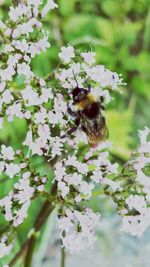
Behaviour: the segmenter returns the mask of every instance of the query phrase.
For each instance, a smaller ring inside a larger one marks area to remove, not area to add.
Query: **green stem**
[[[61,267],[65,267],[65,265],[66,255],[65,250],[62,246],[61,251]]]
[[[32,260],[35,247],[36,241],[36,235],[37,234],[33,233],[30,239],[30,240],[27,251],[25,259],[25,262],[24,267],[31,267],[32,265]]]
[[[34,224],[34,225],[35,232],[39,232],[43,225],[44,224],[51,213],[54,207],[48,200],[46,200],[43,205],[38,215]],[[19,259],[19,258],[23,256],[27,253],[29,245],[29,244],[33,243],[32,244],[31,248],[32,247],[34,242],[32,241],[31,243],[32,235],[30,238],[25,241],[20,249],[14,257],[9,264],[10,267],[14,266]],[[51,192],[52,195],[56,195],[57,190],[57,186],[54,182]]]

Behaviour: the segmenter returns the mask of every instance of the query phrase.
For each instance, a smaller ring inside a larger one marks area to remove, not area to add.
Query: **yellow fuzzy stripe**
[[[75,105],[78,111],[79,110],[83,110],[85,107],[94,102],[96,102],[96,97],[90,94],[88,94],[86,98],[86,99],[83,100],[79,102]]]

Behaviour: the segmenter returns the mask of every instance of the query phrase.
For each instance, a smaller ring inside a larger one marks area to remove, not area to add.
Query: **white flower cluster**
[[[48,11],[58,6],[52,0],[48,0],[46,5],[41,9],[42,0],[35,1],[27,0],[26,4],[20,3],[15,7],[10,6],[9,16],[10,20],[8,25],[4,24],[1,20],[0,26],[0,30],[2,30],[5,39],[6,35],[6,43],[2,50],[1,55],[2,53],[3,64],[0,65],[0,111],[4,110],[9,120],[13,120],[13,117],[16,116],[20,118],[30,119],[31,115],[30,111],[24,107],[24,99],[26,104],[27,105],[39,105],[39,104],[47,101],[51,94],[51,90],[47,89],[44,82],[35,76],[31,69],[30,65],[32,58],[49,48],[50,44],[48,40],[48,33],[42,28],[43,24],[39,18],[40,16],[45,17]],[[26,83],[26,87],[23,91],[21,96],[18,91],[16,92],[14,90],[12,84],[13,79],[18,76],[23,76]],[[41,87],[41,95],[39,96],[33,89],[30,85],[30,82],[36,80],[40,83]],[[3,117],[0,117],[0,127],[2,127]],[[14,25],[13,28],[9,28],[10,23]],[[34,33],[34,38],[30,35]],[[47,8],[45,13],[45,7]],[[17,93],[18,95],[16,98]]]
[[[100,218],[100,214],[95,214],[91,209],[87,208],[86,208],[84,212],[79,212],[81,211],[75,210],[65,209],[65,215],[60,217],[59,220],[59,226],[61,233],[61,237],[63,242],[63,246],[72,253],[81,251],[81,250],[90,245],[92,248],[94,241],[95,243],[95,228],[98,223]]]
[[[64,207],[70,203],[77,207],[79,203],[82,203],[82,200],[86,200],[91,197],[96,185],[100,185],[101,188],[106,185],[109,185],[114,193],[119,187],[120,191],[121,189],[119,182],[113,181],[109,179],[109,175],[117,173],[117,165],[110,162],[108,158],[108,153],[100,151],[100,148],[96,150],[92,148],[85,156],[85,162],[78,161],[77,154],[68,157],[59,161],[55,166],[55,179],[57,182],[58,192],[64,200]],[[62,216],[62,209],[61,211],[59,220],[59,224],[61,231],[61,236],[64,247],[73,253],[79,251],[84,248],[88,245],[92,246],[95,239],[94,233],[99,220],[100,215],[94,213],[90,210],[83,207],[78,210],[69,210],[68,208],[64,209],[65,215]],[[98,155],[96,159],[93,158],[94,153],[98,152]],[[101,147],[107,147],[106,145]]]
[[[0,241],[0,258],[4,257],[5,255],[9,255],[9,254],[13,247],[13,244],[11,243],[7,244],[8,239],[9,238],[5,235],[4,234]]]
[[[14,161],[16,156],[14,151],[12,147],[7,147],[4,145],[1,146],[0,163],[0,174],[4,173],[3,172],[10,178],[12,178],[20,173],[21,169],[25,168],[27,164],[23,163],[18,164],[14,163]]]
[[[22,223],[27,216],[28,209],[30,205],[31,201],[32,198],[35,190],[34,189],[31,185],[30,187],[30,179],[29,181],[30,174],[29,172],[25,172],[22,176],[22,179],[18,180],[20,181],[14,184],[14,191],[10,191],[9,195],[0,200],[0,207],[3,208],[4,212],[5,219],[8,221],[11,221],[12,223],[15,227]]]
[[[39,107],[39,111],[34,113],[33,122],[34,125],[36,125],[36,133],[34,133],[30,129],[27,134],[26,138],[23,144],[29,147],[30,150],[33,156],[34,154],[43,155],[43,151],[47,151],[47,153],[51,154],[52,158],[56,156],[57,155],[61,155],[62,148],[65,141],[65,140],[58,138],[58,136],[52,136],[52,131],[56,124],[57,125],[63,126],[67,124],[68,118],[64,118],[67,112],[67,104],[62,96],[63,95],[58,94],[53,101],[53,107],[49,111],[41,105],[41,101]],[[53,98],[53,96],[50,90],[51,89],[47,90],[47,95],[45,91],[45,96],[47,96],[47,99],[44,99],[44,103],[48,102],[49,100]],[[35,97],[31,98],[32,104],[33,105],[34,105],[33,101],[37,101]],[[33,139],[33,134],[37,137]],[[27,93],[28,97],[29,99],[29,95]]]
[[[131,233],[133,235],[141,236],[144,231],[150,226],[150,210],[149,206],[150,202],[150,175],[145,175],[144,171],[148,165],[149,166],[150,166],[150,141],[148,141],[148,137],[150,133],[150,129],[146,127],[144,128],[146,129],[139,131],[140,145],[138,149],[138,155],[135,159],[131,161],[133,167],[136,175],[135,180],[136,187],[136,191],[133,196],[132,194],[125,200],[128,210],[124,211],[126,215],[123,218],[123,224],[122,229],[123,231]],[[128,215],[128,211],[130,211],[131,215]],[[136,213],[132,215],[132,210]],[[150,167],[149,167],[149,171],[150,171]]]
[[[108,91],[103,89],[110,86],[113,90],[117,89],[118,85],[124,84],[122,82],[122,78],[116,73],[112,72],[104,67],[103,65],[96,65],[95,67],[95,53],[93,52],[85,52],[79,53],[77,54],[78,58],[78,62],[80,57],[80,62],[76,63],[74,63],[74,59],[76,56],[76,52],[72,46],[67,46],[69,47],[62,47],[61,51],[59,54],[60,59],[61,59],[64,64],[64,65],[61,71],[60,72],[60,68],[56,73],[56,76],[59,80],[64,88],[71,89],[72,89],[78,86],[77,85],[81,88],[85,88],[90,85],[87,82],[85,87],[84,82],[90,80],[92,84],[95,83],[95,84],[94,88],[91,88],[91,92],[97,96],[104,96],[104,97],[108,103],[109,102],[111,98]]]
[[[28,209],[31,203],[32,198],[34,195],[35,191],[39,192],[44,191],[44,186],[48,178],[44,177],[40,178],[34,174],[29,171],[28,170],[30,166],[26,162],[14,163],[15,161],[19,159],[18,154],[20,155],[20,151],[15,152],[13,148],[9,146],[9,148],[2,144],[1,149],[0,160],[0,173],[3,174],[7,175],[10,179],[18,177],[18,182],[15,182],[13,186],[15,186],[13,190],[9,192],[9,194],[2,199],[0,199],[0,207],[3,211],[6,220],[11,222],[14,226],[15,227],[22,223],[27,216]],[[31,180],[32,182],[32,187],[30,184]]]
[[[88,161],[84,162],[80,162],[75,154],[72,156],[68,156],[68,158],[60,161],[55,165],[55,179],[57,182],[58,189],[61,195],[65,199],[69,198],[69,199],[73,198],[77,203],[85,199],[89,199],[91,197],[93,189],[94,189],[96,184],[106,184],[116,188],[118,187],[118,183],[112,181],[105,177],[117,172],[117,168],[116,164],[112,164],[108,159],[108,152],[102,152],[101,153],[99,149],[99,155],[96,159],[92,159],[93,154],[91,156]],[[93,150],[94,153],[97,150]]]

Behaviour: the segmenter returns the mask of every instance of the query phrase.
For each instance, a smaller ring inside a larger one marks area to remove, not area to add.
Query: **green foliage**
[[[107,113],[107,122],[109,126],[109,137],[111,142],[112,140],[113,144],[113,149],[112,151],[118,156],[124,159],[128,159],[129,155],[130,155],[131,151],[129,148],[129,145],[131,141],[129,134],[132,129],[131,127],[132,119],[132,114],[131,110],[129,110],[121,112],[117,112],[116,110],[112,110]],[[118,126],[119,124],[119,128]]]

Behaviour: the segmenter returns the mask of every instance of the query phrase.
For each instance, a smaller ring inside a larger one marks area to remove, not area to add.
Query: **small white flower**
[[[35,122],[37,124],[41,124],[39,123],[44,124],[47,117],[47,113],[45,108],[41,107],[41,110],[38,112],[34,114]]]
[[[21,204],[25,203],[25,202],[30,200],[32,197],[34,193],[34,188],[30,186],[29,180],[28,178],[30,174],[30,172],[29,174],[28,172],[24,174],[22,179],[20,180],[19,181],[19,182],[14,184],[14,186],[17,190],[17,191],[14,195],[14,199],[15,199]]]
[[[7,37],[11,37],[12,30],[9,28],[7,28],[5,32],[5,34]]]
[[[35,90],[34,92],[31,86],[27,86],[24,90],[21,91],[21,93],[23,97],[23,98],[25,101],[27,106],[38,105],[42,104],[41,103],[41,101],[37,92]]]
[[[150,222],[150,213],[148,209],[147,210],[147,214],[145,215],[128,216],[125,216],[123,217],[122,226],[121,230],[125,232],[129,233],[134,236],[141,236],[147,228],[149,226]]]
[[[144,130],[139,130],[139,136],[141,144],[146,144],[147,142],[147,138],[150,132],[150,129],[147,127],[146,126]]]
[[[0,83],[0,92],[3,92],[6,86],[6,82],[4,81]]]
[[[53,99],[54,97],[53,92],[52,94],[52,89],[51,88],[47,88],[46,90],[46,88],[42,88],[41,91],[42,94],[41,94],[40,98],[43,104],[44,101],[44,103],[48,102],[49,99]]]
[[[31,78],[33,75],[32,71],[31,71],[30,67],[27,63],[23,62],[24,63],[17,64],[17,71],[18,75],[22,75],[22,74],[26,76],[27,78]]]
[[[46,51],[46,49],[50,47],[50,44],[48,40],[48,36],[44,36],[44,38],[39,40],[36,45],[37,45],[38,48],[42,51]]]
[[[9,65],[6,69],[2,70],[1,68],[0,70],[0,74],[2,81],[11,81],[12,80],[12,76],[15,75],[16,72],[14,68],[12,67],[14,66]]]
[[[117,190],[122,191],[122,189],[119,181],[112,181],[112,180],[107,178],[103,178],[103,182],[102,180],[103,184],[109,185],[112,189],[113,193],[114,192]]]
[[[38,140],[34,140],[36,141],[32,143],[30,147],[31,151],[32,151],[32,155],[35,155],[36,154],[40,156],[44,154],[43,153],[42,149],[41,149],[43,146],[43,144],[41,148],[41,146],[41,140],[37,139]]]
[[[39,83],[41,84],[39,85],[43,87],[46,86],[46,83],[44,79],[40,78]]]
[[[52,136],[50,140],[51,150],[51,155],[53,159],[56,155],[60,156],[63,149],[63,145],[62,140],[58,137],[56,137],[52,138]]]
[[[22,111],[21,110],[22,108],[21,103],[14,103],[13,105],[9,106],[7,110],[6,111],[6,115],[8,116],[8,120],[11,121],[14,119],[14,115],[15,116],[19,118],[23,118],[23,116],[24,116]]]
[[[128,206],[130,210],[134,209],[138,211],[142,214],[144,214],[146,211],[146,205],[145,198],[142,196],[135,195],[131,195],[125,200],[127,201],[125,201]]]
[[[44,191],[44,185],[39,185],[37,188],[38,191],[40,192]]]
[[[63,166],[62,162],[58,162],[57,164],[56,162],[55,168],[55,172],[54,170],[55,175],[55,179],[58,181],[61,181],[63,177],[64,175],[65,177],[66,171],[65,173],[65,168]]]
[[[0,241],[0,258],[5,257],[3,256],[9,255],[9,254],[13,247],[13,244],[6,245],[8,244],[4,243],[6,242]]]
[[[13,178],[16,174],[18,174],[20,170],[20,166],[16,164],[12,163],[8,164],[6,164],[6,175],[10,176],[9,177],[9,178]]]
[[[15,216],[13,224],[15,228],[16,227],[22,223],[23,223],[24,219],[26,218],[28,214],[28,210],[31,202],[29,200],[25,202],[24,202],[20,209],[16,212],[16,216]]]
[[[46,143],[48,139],[49,141],[51,134],[50,129],[48,125],[46,124],[41,125],[43,124],[39,124],[38,129],[38,134],[41,140],[45,141]]]
[[[93,175],[91,177],[92,180],[96,183],[102,182],[102,178],[103,179],[101,170],[97,170],[99,171],[95,170],[93,173]]]
[[[81,202],[82,199],[79,195],[75,197],[75,201],[78,203]]]
[[[14,67],[22,57],[22,55],[18,54],[14,54],[16,55],[10,55],[7,61],[7,65],[9,66],[10,65]]]
[[[8,89],[4,91],[2,95],[2,101],[7,104],[8,104],[14,99],[12,95]]]
[[[2,199],[0,199],[0,206],[3,207],[4,207],[5,211],[5,218],[7,221],[11,221],[13,217],[12,212],[12,199],[13,193],[12,190],[9,194],[9,195],[6,196]]]
[[[9,146],[10,147],[6,147],[5,145],[2,145],[1,148],[2,158],[5,160],[13,160],[14,158],[15,153],[14,152],[13,148]]]
[[[58,5],[53,1],[55,0],[47,0],[47,3],[44,7],[41,13],[42,17],[45,17],[49,11],[49,10],[53,10],[53,9],[58,7]]]
[[[32,136],[32,132],[30,129],[27,133],[25,141],[24,140],[23,145],[25,145],[29,147],[31,147],[31,146],[33,142]]]
[[[75,144],[80,144],[78,143],[85,142],[83,143],[88,144],[88,141],[87,136],[85,132],[79,129],[77,129],[74,134],[75,135],[74,140]]]
[[[82,194],[83,194],[88,198],[90,198],[92,193],[93,188],[94,190],[94,185],[93,184],[89,184],[85,182],[82,182],[82,183],[79,188],[79,192]]]
[[[13,46],[11,44],[7,44],[6,46],[5,44],[4,51],[7,52],[13,52],[14,50]]]
[[[13,46],[18,50],[19,50],[23,53],[28,52],[29,46],[26,40],[24,38],[22,41],[18,40],[12,42]]]
[[[86,63],[90,65],[91,65],[95,63],[95,59],[96,53],[94,52],[82,52],[81,55]]]
[[[69,192],[69,187],[67,187],[65,183],[60,181],[58,183],[58,188],[61,192],[61,195],[64,199],[66,197]]]
[[[71,58],[74,58],[75,57],[74,48],[71,46],[67,46],[69,47],[63,47],[61,48],[61,52],[58,54],[61,60],[65,62],[64,63],[68,64],[70,62]]]
[[[143,156],[145,155],[140,155],[140,156],[136,158],[135,162],[133,162],[133,166],[136,171],[143,169],[149,162],[150,164],[150,158],[148,157]]]

